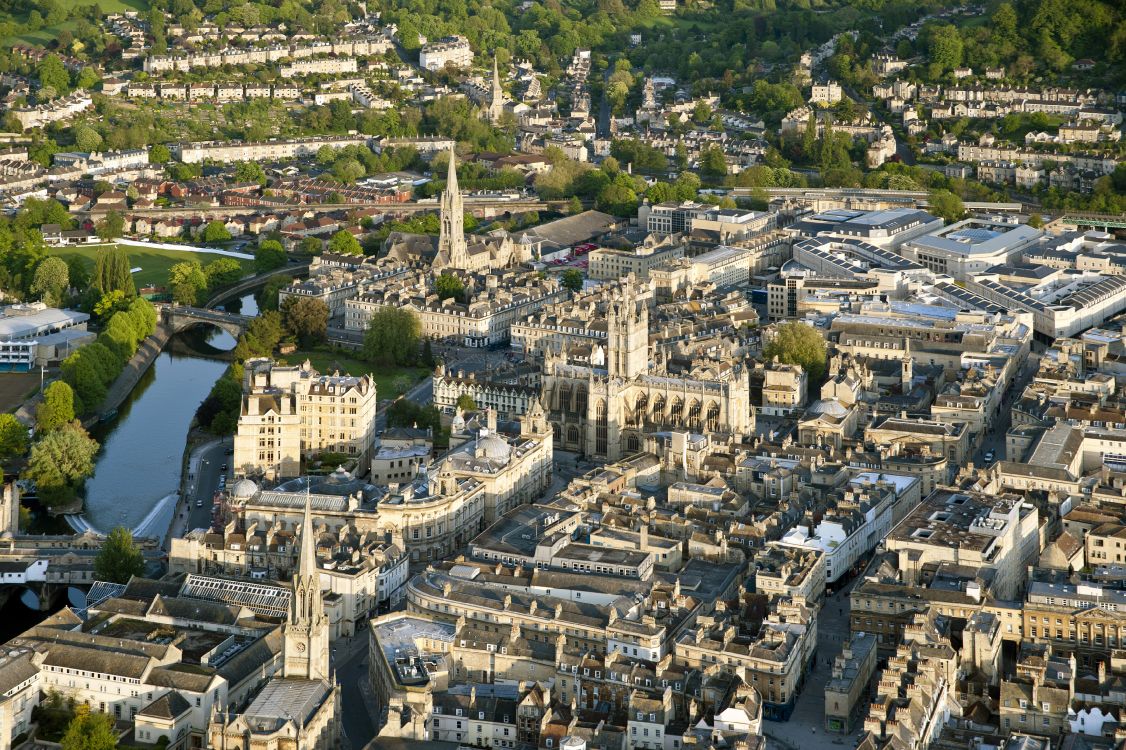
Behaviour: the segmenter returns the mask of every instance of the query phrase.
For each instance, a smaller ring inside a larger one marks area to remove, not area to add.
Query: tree
[[[208,223],[201,232],[201,238],[204,243],[217,243],[226,241],[231,239],[231,235],[224,222],[217,220],[213,220]]]
[[[124,232],[124,216],[119,212],[115,210],[111,210],[100,220],[95,225],[95,232],[101,240],[108,241],[121,237]]]
[[[74,128],[75,145],[81,152],[96,152],[102,145],[103,140],[101,135],[89,125],[81,124]]]
[[[117,737],[112,717],[104,713],[93,713],[87,704],[78,704],[75,709],[75,714],[60,742],[62,750],[115,750],[117,746]]]
[[[322,240],[316,237],[306,236],[299,245],[299,252],[304,255],[315,255],[321,252],[323,248]]]
[[[59,56],[54,54],[50,54],[43,58],[37,67],[36,72],[40,87],[50,87],[60,96],[66,94],[69,90],[70,78]]]
[[[82,89],[93,89],[97,84],[101,82],[101,78],[95,69],[88,67],[84,67],[79,72],[75,78],[75,87]]]
[[[325,302],[316,297],[288,297],[281,305],[280,309],[284,326],[290,333],[298,338],[302,347],[308,347],[325,340],[329,315],[329,310]]]
[[[121,309],[125,309],[127,302],[124,294],[121,290],[115,289],[101,296],[94,306],[93,311],[96,317],[103,320],[107,320],[116,312]]]
[[[142,298],[137,298],[130,303],[127,310],[127,315],[139,342],[155,332],[158,317],[156,309],[151,302]]]
[[[134,576],[139,576],[144,573],[145,565],[143,555],[135,543],[129,529],[119,526],[110,532],[94,561],[96,579],[121,584],[127,583]]]
[[[43,392],[43,401],[37,406],[36,418],[38,430],[42,433],[57,429],[72,422],[76,416],[74,401],[74,392],[70,385],[60,379],[49,384]]]
[[[459,396],[456,402],[457,409],[467,412],[472,412],[477,411],[478,407],[472,396],[466,393]]]
[[[948,24],[937,26],[932,30],[929,39],[929,50],[931,64],[941,72],[947,72],[961,65],[964,47],[960,33],[955,26]]]
[[[121,371],[121,360],[103,343],[96,341],[71,353],[61,364],[63,379],[73,388],[75,395],[75,408],[78,413],[95,410],[105,397],[107,386]]]
[[[964,205],[961,199],[949,190],[940,189],[930,191],[928,202],[929,209],[933,214],[942,218],[949,223],[957,222],[963,217],[965,212]]]
[[[438,295],[440,300],[452,298],[462,302],[465,290],[462,280],[457,276],[448,272],[443,272],[435,281],[434,289]]]
[[[41,500],[49,506],[73,500],[76,489],[94,470],[94,458],[99,448],[99,444],[89,436],[79,423],[73,422],[42,436],[32,446],[24,477],[34,482]]]
[[[203,268],[208,284],[208,288],[212,290],[237,284],[244,272],[241,265],[236,259],[224,257],[210,262]]]
[[[59,307],[62,303],[64,294],[69,284],[69,270],[65,261],[57,257],[47,257],[38,264],[30,289],[31,293],[37,295],[48,307]]]
[[[0,417],[0,458],[9,458],[22,455],[27,451],[28,443],[28,430],[13,414],[3,413]]]
[[[265,186],[267,182],[267,177],[262,167],[259,163],[251,161],[239,162],[235,170],[235,179],[241,182],[251,182],[256,183],[260,186]]]
[[[827,352],[825,341],[821,333],[808,324],[792,321],[779,324],[773,336],[763,349],[763,355],[768,360],[778,359],[780,363],[800,365],[807,374],[810,387],[818,383],[826,370]]]
[[[603,186],[598,195],[597,202],[600,209],[617,216],[629,216],[636,213],[638,205],[638,197],[635,191],[626,185],[616,181]]]
[[[359,242],[351,232],[342,229],[333,234],[328,244],[328,250],[333,253],[345,255],[362,255],[363,251]]]
[[[385,307],[376,311],[369,322],[364,338],[363,351],[364,358],[369,362],[386,365],[405,365],[412,364],[417,360],[421,331],[420,321],[413,311],[403,308]]]
[[[1038,213],[1034,213],[1030,215],[1027,223],[1029,227],[1038,229],[1043,228],[1045,223],[1043,217]]]
[[[125,252],[119,247],[115,246],[109,249],[101,251],[97,256],[92,284],[97,291],[103,294],[120,289],[126,298],[136,297],[136,288],[132,277],[130,261]]]
[[[715,146],[709,146],[702,151],[700,159],[700,169],[701,173],[714,179],[726,176],[727,172],[727,166],[725,156],[722,148]]]
[[[565,271],[561,274],[560,279],[562,286],[572,291],[578,291],[582,289],[584,281],[584,276],[582,272],[577,269],[572,268]]]
[[[255,251],[255,264],[257,272],[262,273],[285,266],[287,262],[287,255],[281,242],[271,239],[266,239],[259,242]]]
[[[279,306],[279,302],[280,290],[285,288],[294,282],[293,277],[286,275],[277,275],[268,279],[256,296],[256,300],[260,311],[276,311]]]
[[[123,364],[136,352],[139,340],[136,330],[131,321],[127,312],[120,311],[113,314],[98,339],[114,352]]]
[[[168,284],[175,302],[185,305],[195,305],[199,300],[200,294],[207,288],[208,280],[199,261],[192,260],[174,264],[169,270],[169,277]]]
[[[340,181],[346,183],[352,183],[365,176],[366,172],[365,168],[357,159],[349,157],[344,157],[336,161],[333,166],[332,171],[333,176]]]
[[[568,203],[567,213],[570,215],[575,215],[583,212],[583,206],[582,202],[578,196],[572,196]]]
[[[172,160],[171,153],[168,147],[163,144],[153,144],[149,150],[149,159],[152,164],[164,164]]]

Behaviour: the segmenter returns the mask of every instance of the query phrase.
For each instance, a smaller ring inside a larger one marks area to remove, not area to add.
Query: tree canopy
[[[448,272],[444,272],[435,280],[434,289],[440,299],[443,300],[452,298],[459,301],[464,301],[465,286],[459,277]]]
[[[118,745],[113,719],[109,714],[92,712],[87,704],[78,704],[75,708],[75,714],[60,742],[62,750],[115,750]]]
[[[177,263],[171,266],[169,270],[168,284],[174,301],[184,305],[196,305],[200,300],[200,295],[208,288],[208,279],[199,261],[193,260]]]
[[[302,347],[308,347],[325,340],[329,315],[329,310],[325,302],[319,298],[301,296],[288,298],[279,306],[285,329],[299,340]]]
[[[65,261],[57,257],[47,257],[42,260],[36,268],[30,291],[38,296],[47,305],[51,307],[57,307],[62,305],[64,295],[69,285],[69,269]]]
[[[37,406],[36,418],[39,431],[44,432],[56,429],[72,422],[76,416],[74,401],[74,392],[70,385],[64,381],[60,380],[47,385],[43,393],[43,401]]]
[[[769,360],[777,358],[780,363],[800,365],[807,374],[810,385],[818,383],[825,373],[827,365],[827,349],[825,340],[821,333],[811,326],[801,322],[792,321],[779,324],[776,328],[774,334],[765,346],[763,352],[764,357]]]
[[[373,363],[387,365],[406,365],[415,363],[418,358],[421,333],[421,325],[417,316],[413,311],[404,308],[382,307],[373,314],[364,336],[363,353],[366,360]]]
[[[27,450],[29,441],[28,430],[13,414],[3,413],[0,417],[0,458],[10,458],[24,454]]]
[[[123,584],[128,582],[132,576],[138,576],[144,573],[145,565],[142,553],[135,543],[130,529],[119,526],[110,532],[95,559],[94,564],[96,577],[100,580]]]
[[[259,274],[285,266],[287,262],[287,255],[280,241],[270,239],[264,239],[259,242],[255,250],[255,266]]]
[[[333,253],[348,255],[362,255],[363,251],[359,242],[351,232],[342,229],[333,234],[328,244],[329,251]]]
[[[136,287],[131,272],[131,265],[127,254],[119,247],[115,246],[98,253],[95,263],[94,275],[91,282],[94,288],[101,294],[105,294],[114,290],[120,290],[127,299],[136,296]]]
[[[35,483],[41,501],[47,505],[65,503],[73,499],[78,488],[94,471],[94,458],[100,447],[76,421],[40,436],[33,446],[23,475]]]

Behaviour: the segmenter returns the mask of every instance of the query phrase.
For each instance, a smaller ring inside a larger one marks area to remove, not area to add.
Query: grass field
[[[26,31],[22,33],[10,35],[2,40],[5,44],[9,45],[21,43],[25,44],[46,46],[48,42],[55,39],[62,30],[74,30],[76,24],[74,18],[59,24],[44,27],[34,32]],[[150,6],[148,0],[97,0],[97,4],[105,15],[134,11],[147,12]],[[94,0],[60,0],[60,4],[70,9],[76,7],[95,4]],[[15,16],[0,14],[0,20],[9,20],[19,24],[26,24],[27,16],[23,14]]]
[[[342,374],[357,375],[373,374],[377,385],[377,392],[380,399],[394,398],[400,394],[395,384],[399,378],[404,377],[410,380],[412,386],[430,374],[428,369],[407,367],[377,368],[348,354],[325,349],[302,350],[283,356],[289,364],[296,364],[308,359],[319,373],[330,374],[338,369]]]
[[[166,285],[169,269],[172,265],[184,261],[197,260],[204,265],[223,256],[215,254],[202,253],[154,248],[152,249],[127,246],[122,246],[128,255],[133,268],[139,267],[143,269],[133,274],[138,289],[148,285],[161,286]],[[50,248],[48,253],[68,261],[73,257],[84,259],[88,270],[93,270],[97,254],[107,249],[109,245],[95,245],[91,246]],[[253,273],[253,261],[238,259],[245,273]]]

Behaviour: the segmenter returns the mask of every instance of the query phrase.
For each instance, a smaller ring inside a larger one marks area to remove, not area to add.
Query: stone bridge
[[[292,261],[284,267],[279,268],[241,280],[238,284],[224,289],[218,292],[205,303],[205,307],[214,308],[226,301],[243,295],[262,286],[271,278],[275,276],[284,275],[299,277],[306,275],[310,267],[310,262],[306,260],[302,262]]]
[[[181,332],[197,325],[208,325],[221,329],[236,339],[245,330],[251,318],[243,315],[207,309],[175,305],[157,304],[161,319],[171,334]]]

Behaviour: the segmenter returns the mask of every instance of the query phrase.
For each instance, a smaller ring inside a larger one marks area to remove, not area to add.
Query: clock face
[[[299,653],[300,652],[304,652],[306,647],[304,643],[299,643],[295,645]]]

